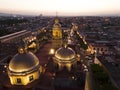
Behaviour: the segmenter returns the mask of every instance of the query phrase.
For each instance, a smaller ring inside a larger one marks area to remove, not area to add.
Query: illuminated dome
[[[55,20],[55,23],[59,23],[59,19],[57,17]]]
[[[39,77],[42,71],[42,67],[40,66],[39,59],[31,52],[27,52],[27,48],[26,47],[24,48],[20,48],[18,49],[19,53],[14,56],[11,60],[9,64],[8,71],[8,75],[10,79],[10,83],[13,85],[27,85],[27,84],[32,82],[37,79],[39,79]]]
[[[61,24],[59,23],[59,19],[57,18],[55,19],[55,23],[53,27],[54,28],[61,28]]]
[[[28,72],[38,67],[39,67],[39,61],[37,57],[32,53],[31,52],[28,52],[24,53],[19,53],[15,55],[12,59],[9,64],[9,70],[13,72]]]
[[[54,24],[53,28],[61,28],[61,24],[57,23],[58,24]]]
[[[62,47],[58,49],[55,53],[55,58],[60,59],[58,60],[65,62],[63,61],[70,60],[71,60],[75,58],[75,54],[74,50],[70,49],[72,48],[66,47]]]
[[[55,53],[55,56],[53,58],[55,65],[56,68],[57,66],[59,70],[63,70],[65,66],[69,72],[70,70],[71,72],[71,68],[76,66],[77,61],[75,51],[71,48],[64,46],[66,47],[62,47],[58,49]]]

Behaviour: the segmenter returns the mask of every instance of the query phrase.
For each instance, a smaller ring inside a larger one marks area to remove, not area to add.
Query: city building
[[[99,55],[105,54],[109,54],[110,52],[109,53],[109,48],[108,47],[104,45],[92,44],[91,43],[90,47],[93,54],[96,50],[96,53]]]
[[[31,35],[31,31],[24,30],[10,34],[0,37],[0,39],[1,43],[10,43],[17,42],[26,37]]]

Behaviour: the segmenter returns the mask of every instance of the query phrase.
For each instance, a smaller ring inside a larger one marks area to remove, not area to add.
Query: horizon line
[[[29,14],[25,13],[20,13],[10,12],[12,13],[8,12],[1,12],[0,10],[0,14],[6,14],[15,15],[28,16],[42,16],[40,15],[45,16],[51,16],[55,17],[57,15],[55,14],[56,15],[52,14],[53,15],[49,14],[41,14],[43,13],[38,14],[34,14],[30,13],[32,14],[28,13]],[[81,14],[77,15],[60,15],[59,13],[60,18],[61,16],[64,17],[62,16],[68,17],[66,16],[71,17],[77,16],[75,17],[80,16],[120,16],[120,14],[101,14],[89,15],[91,14],[87,15],[89,14],[79,15]]]

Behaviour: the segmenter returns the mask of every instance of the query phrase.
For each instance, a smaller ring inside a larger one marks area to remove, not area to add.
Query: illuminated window
[[[17,83],[21,83],[21,78],[17,78]]]
[[[32,81],[33,79],[33,75],[29,77],[29,81]]]

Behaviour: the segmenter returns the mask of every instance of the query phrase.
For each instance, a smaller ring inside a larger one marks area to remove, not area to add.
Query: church
[[[37,79],[39,79],[39,77],[42,71],[42,66],[41,68],[40,63],[38,59],[33,53],[28,51],[23,48],[20,48],[19,47],[18,52],[11,60],[9,64],[8,71],[8,75],[10,79],[10,81],[12,85],[26,85],[32,82]]]
[[[76,72],[81,72],[81,66],[80,64],[78,68],[78,61],[80,61],[80,56],[79,58],[74,48],[72,47],[70,47],[70,45],[74,46],[75,48],[75,45],[71,42],[72,43],[68,43],[68,40],[65,41],[63,38],[63,31],[58,17],[57,16],[54,20],[54,22],[51,35],[52,39],[53,40],[46,41],[46,42],[43,46],[38,49],[36,53],[31,52],[28,48],[28,47],[23,45],[23,47],[20,47],[19,45],[18,52],[18,53],[14,55],[13,56],[10,60],[6,69],[6,73],[8,77],[6,79],[8,78],[10,80],[3,84],[7,89],[10,88],[10,89],[15,88],[15,90],[18,88],[23,88],[27,89],[28,87],[33,90],[34,89],[46,90],[46,88],[48,88],[47,90],[52,90],[57,88],[55,87],[62,87],[73,88],[73,87],[77,90],[79,89],[79,86],[77,84],[73,85],[75,83],[72,81],[71,83],[71,80],[77,80],[78,76],[77,78]],[[71,40],[73,34],[71,34],[71,36],[68,35],[69,38],[66,38]],[[49,53],[50,49],[52,53]],[[65,79],[66,81],[61,81]],[[62,83],[59,83],[59,79],[60,81]],[[81,76],[83,75],[85,74],[81,74]],[[70,31],[73,32],[73,30]],[[71,44],[69,45],[67,44]],[[66,84],[63,84],[64,83]]]
[[[57,16],[54,22],[52,33],[52,48],[55,49],[55,53],[53,57],[53,59],[55,67],[58,67],[58,70],[63,70],[65,68],[69,71],[71,71],[71,67],[72,68],[76,67],[77,62],[76,55],[75,51],[71,48],[66,45],[68,44],[63,43],[62,32],[61,26],[59,22],[59,18],[58,20]]]

